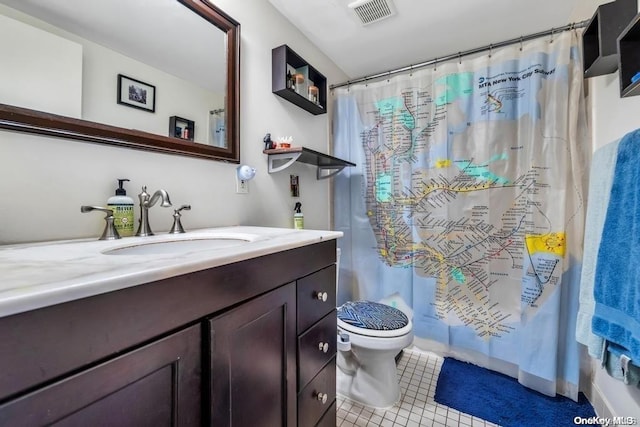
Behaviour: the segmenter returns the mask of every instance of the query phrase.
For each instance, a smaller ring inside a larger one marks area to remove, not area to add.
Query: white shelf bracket
[[[268,172],[271,173],[279,172],[287,168],[293,164],[301,156],[302,152],[296,152],[292,153],[288,153],[268,154]]]
[[[331,177],[337,174],[344,169],[345,166],[317,166],[317,180],[326,179]],[[328,171],[328,173],[323,173],[324,171]]]

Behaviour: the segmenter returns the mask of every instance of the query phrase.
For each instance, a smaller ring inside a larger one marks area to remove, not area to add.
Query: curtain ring
[[[554,33],[554,29],[552,26],[551,31],[550,43],[553,43],[554,39],[553,40]]]
[[[520,49],[518,50],[522,51],[523,49],[523,36],[520,36]]]
[[[488,57],[491,58],[492,56],[492,51],[493,47],[491,43],[489,46],[489,53]]]
[[[410,64],[409,71],[410,71],[409,75],[411,78],[413,74],[412,72],[414,65],[412,64]]]
[[[458,52],[459,65],[460,63],[461,65],[461,59],[462,55],[461,52]]]
[[[437,65],[438,59],[437,56],[434,60],[434,71],[438,70],[437,69]]]

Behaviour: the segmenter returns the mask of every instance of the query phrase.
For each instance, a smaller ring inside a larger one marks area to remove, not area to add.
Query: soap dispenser
[[[294,223],[294,229],[303,229],[304,227],[304,216],[302,212],[301,211],[301,206],[302,206],[300,202],[296,202],[294,209],[294,217],[293,215]]]
[[[109,198],[107,202],[108,207],[113,210],[114,224],[120,236],[125,237],[134,235],[134,200],[126,195],[126,191],[123,187],[123,182],[130,180],[128,179],[118,179],[119,186],[115,191],[115,195]]]

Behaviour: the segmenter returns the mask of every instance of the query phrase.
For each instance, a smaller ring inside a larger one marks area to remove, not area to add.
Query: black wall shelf
[[[317,115],[326,113],[327,89],[326,77],[318,71],[286,45],[283,45],[272,49],[272,92],[277,95],[300,107],[314,115]],[[287,86],[287,71],[293,69],[301,69],[306,66],[308,67],[308,80],[312,81],[318,89],[317,103],[309,99],[308,93],[299,93]]]
[[[183,118],[176,116],[171,116],[169,122],[169,136],[178,138],[190,141],[194,141],[195,125],[194,121]]]
[[[608,74],[615,72],[618,66],[617,38],[637,12],[637,0],[617,0],[599,6],[587,26],[583,34],[583,58],[585,78]]]
[[[293,147],[291,148],[275,149],[263,150],[263,153],[268,154],[268,172],[272,173],[281,171],[292,165],[295,161],[317,166],[317,180],[325,179],[335,175],[346,167],[352,167],[357,165],[353,163],[313,150],[303,147]]]
[[[619,76],[621,92],[621,97],[626,97],[640,95],[640,79],[634,82],[630,79],[640,72],[640,13],[634,17],[634,18],[619,36],[617,41],[618,45],[619,70],[620,70]]]

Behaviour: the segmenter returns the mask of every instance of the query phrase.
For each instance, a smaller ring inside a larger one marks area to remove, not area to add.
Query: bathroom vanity
[[[35,425],[200,426],[335,426],[335,346],[336,342],[335,281],[336,239],[343,233],[251,227],[231,227],[190,233],[177,237],[164,235],[107,242],[77,241],[0,248],[0,356],[0,426]]]

